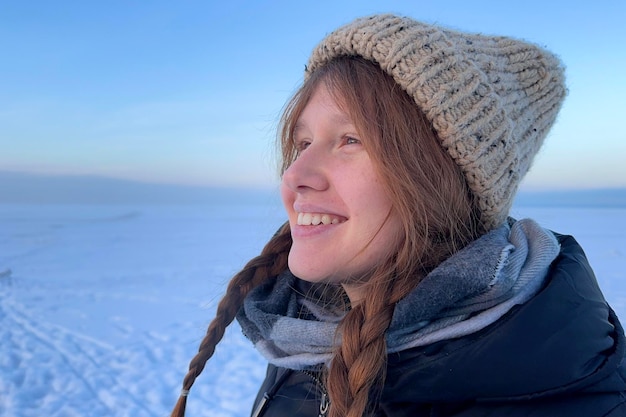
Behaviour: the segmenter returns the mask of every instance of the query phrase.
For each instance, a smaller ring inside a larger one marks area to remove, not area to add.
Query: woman
[[[507,217],[514,194],[556,117],[566,92],[561,64],[552,54],[534,45],[507,38],[460,33],[395,16],[381,15],[357,20],[327,36],[314,51],[307,66],[305,82],[286,108],[281,131],[283,166],[281,193],[289,220],[268,243],[262,253],[233,278],[184,381],[182,395],[172,415],[183,416],[188,391],[235,315],[247,336],[271,363],[255,404],[253,416],[626,416],[626,369],[622,364],[625,340],[619,320],[604,300],[582,250],[572,237],[556,235],[527,219],[517,221]]]

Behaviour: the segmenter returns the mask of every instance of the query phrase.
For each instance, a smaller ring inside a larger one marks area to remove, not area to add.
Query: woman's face
[[[400,222],[370,157],[363,145],[364,138],[360,138],[351,119],[335,102],[324,86],[319,86],[297,121],[294,137],[295,145],[300,155],[284,173],[281,186],[282,199],[289,218],[293,243],[288,258],[290,270],[301,279],[312,282],[330,282],[342,284],[352,302],[361,298],[359,280],[387,257],[394,248],[400,232]]]

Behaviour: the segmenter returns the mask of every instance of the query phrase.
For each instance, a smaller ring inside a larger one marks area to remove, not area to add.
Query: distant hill
[[[242,202],[240,203],[278,200],[277,190],[226,188],[154,184],[92,176],[60,176],[19,173],[0,170],[0,203],[43,204],[127,204],[131,203],[152,204],[212,204]],[[541,191],[521,191],[515,201],[515,206],[572,207],[626,207],[626,188],[612,189]]]
[[[514,204],[518,206],[564,207],[587,207],[591,208],[612,207],[626,208],[626,188],[619,188],[615,189],[599,189],[577,190],[537,191],[523,191],[518,194]]]
[[[145,204],[214,204],[224,202],[236,202],[257,201],[261,198],[269,199],[276,198],[276,193],[270,190],[171,185],[147,183],[93,176],[45,175],[32,174],[4,171],[0,171],[0,203],[41,204],[130,204],[138,203]]]

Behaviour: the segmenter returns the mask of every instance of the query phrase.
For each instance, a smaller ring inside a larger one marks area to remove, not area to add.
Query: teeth
[[[328,214],[314,213],[298,213],[297,224],[307,226],[312,225],[314,226],[322,224],[325,225],[333,224],[337,224],[341,222],[338,217],[332,217]]]

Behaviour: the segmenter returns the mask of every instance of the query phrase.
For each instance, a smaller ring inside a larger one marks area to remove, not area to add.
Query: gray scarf
[[[526,219],[507,224],[484,235],[442,263],[423,279],[416,288],[396,305],[386,337],[389,353],[396,352],[474,333],[495,322],[514,306],[526,302],[542,288],[549,266],[559,253],[559,245],[555,237],[532,220]],[[307,299],[296,290],[299,279],[287,271],[275,279],[254,289],[247,297],[237,318],[245,334],[270,363],[292,369],[303,369],[330,361],[333,343],[337,343],[336,332],[337,325],[345,313],[326,309]]]

